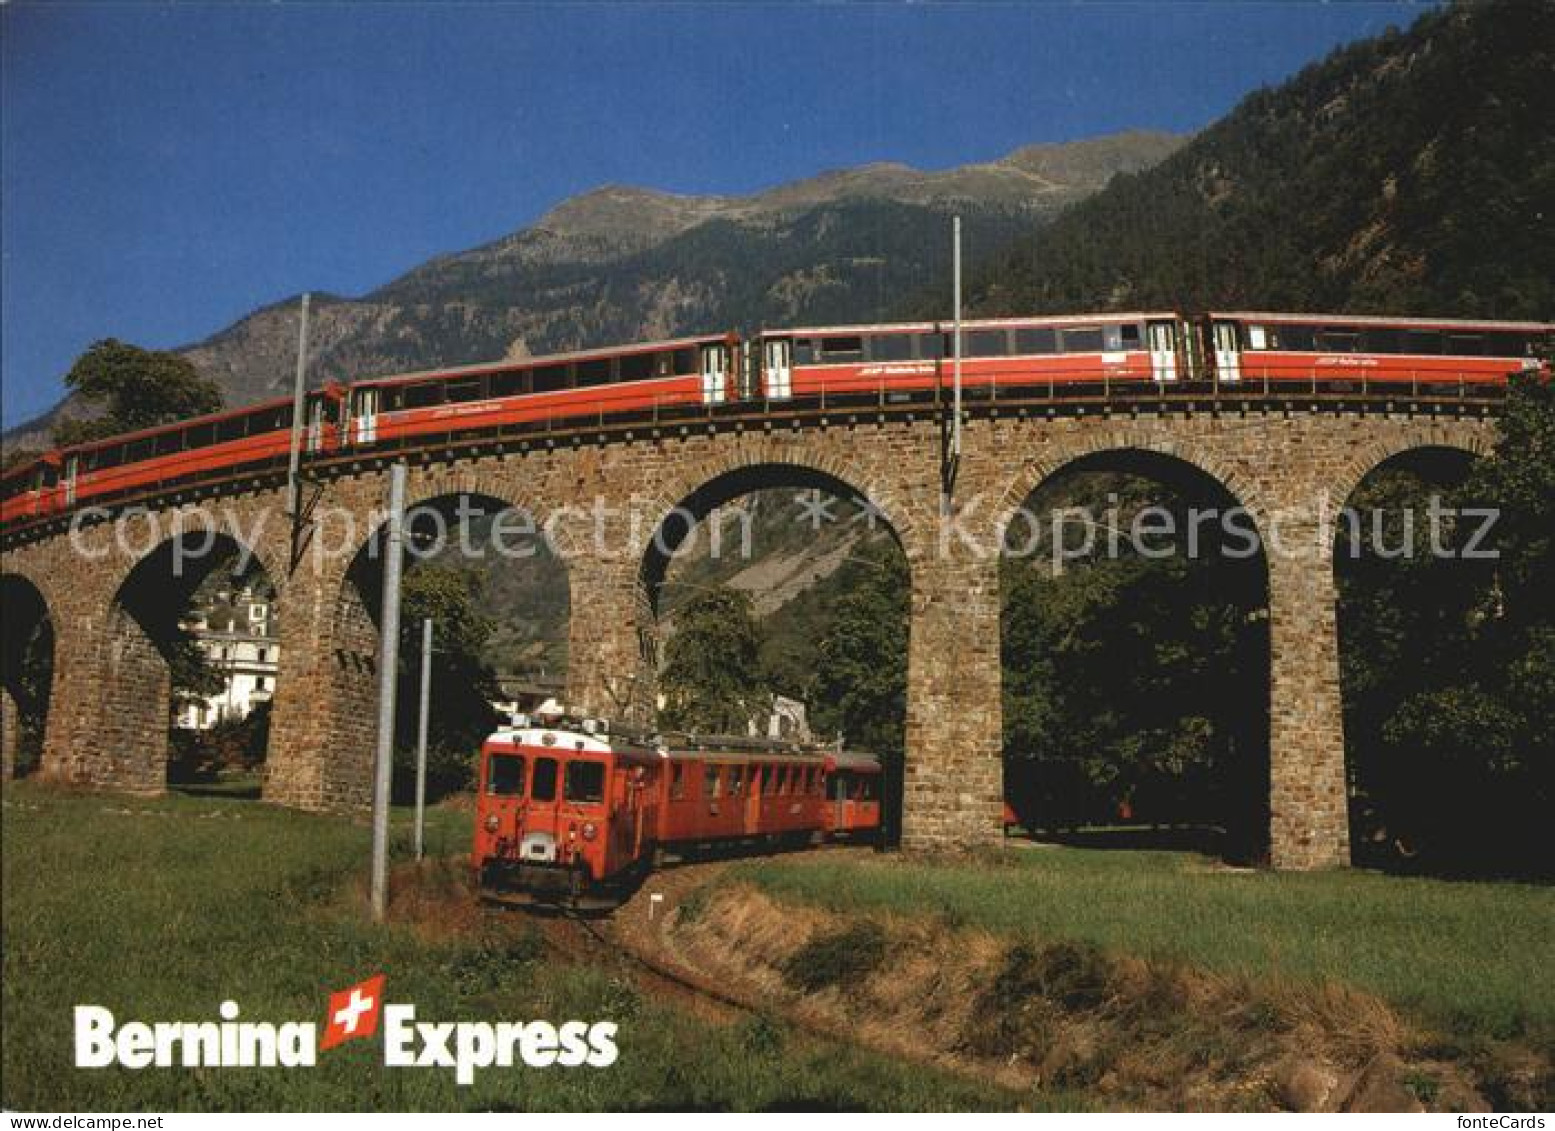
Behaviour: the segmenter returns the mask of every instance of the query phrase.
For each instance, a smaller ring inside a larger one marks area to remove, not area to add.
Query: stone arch
[[[354,529],[350,541],[306,577],[314,607],[313,622],[299,628],[297,647],[313,655],[305,687],[283,693],[277,708],[276,728],[284,733],[285,761],[273,763],[266,782],[267,799],[304,808],[332,811],[359,810],[372,802],[372,759],[376,748],[377,684],[383,576],[382,550],[387,518],[381,507],[383,477],[374,477],[374,506],[356,509],[367,525]],[[430,532],[447,536],[443,546],[458,547],[460,517],[475,518],[515,510],[531,521],[512,535],[544,537],[546,514],[527,493],[515,490],[510,479],[486,469],[441,465],[411,471],[407,482],[406,525],[413,544],[405,563],[407,569],[432,549],[422,537]],[[564,570],[571,604],[571,562],[559,551],[552,559]]]
[[[1237,584],[1229,594],[1249,616],[1246,659],[1254,668],[1239,695],[1256,695],[1256,708],[1246,712],[1215,697],[1211,708],[1232,737],[1230,758],[1200,785],[1227,794],[1208,824],[1221,829],[1212,835],[1201,827],[1202,845],[1213,845],[1235,858],[1261,860],[1268,855],[1270,783],[1269,620],[1271,575],[1270,554],[1264,543],[1255,488],[1236,467],[1193,445],[1123,433],[1094,437],[1024,465],[1005,489],[995,513],[996,544],[1007,565],[1012,550],[1007,539],[1020,533],[1015,527],[1031,499],[1049,485],[1062,482],[1066,477],[1101,472],[1135,475],[1178,490],[1184,499],[1223,511],[1239,510],[1245,514],[1236,531],[1258,536],[1257,550],[1248,557],[1246,573],[1239,566],[1231,576]],[[999,578],[1001,615],[1009,608],[1011,571],[1001,569]],[[1007,791],[1022,779],[1006,748],[1003,762]],[[1017,806],[1017,816],[1023,823],[1043,816]],[[1139,798],[1134,799],[1135,808],[1146,808]],[[1009,656],[1001,656],[1001,674]]]
[[[277,577],[273,557],[243,541],[222,524],[197,511],[177,513],[182,524],[138,558],[112,588],[103,628],[100,697],[101,708],[89,774],[95,784],[109,784],[132,792],[159,793],[167,786],[170,751],[169,731],[173,720],[173,673],[186,649],[199,647],[182,622],[190,602],[201,585],[218,570],[234,563],[233,576],[255,564],[263,571],[279,605],[283,600],[284,572]],[[188,520],[191,513],[200,516],[192,524]]]
[[[0,623],[5,626],[0,642],[0,780],[26,775],[41,769],[43,740],[48,721],[56,658],[55,617],[43,587],[24,572],[9,568],[0,575]]]
[[[1200,443],[1174,438],[1157,430],[1122,429],[1116,432],[1098,431],[1025,462],[1008,481],[993,508],[993,546],[1003,547],[1010,523],[1030,496],[1045,483],[1081,461],[1106,457],[1109,453],[1134,452],[1146,459],[1172,460],[1193,469],[1217,485],[1224,494],[1259,520],[1269,509],[1256,483],[1232,462]]]
[[[723,506],[760,490],[816,491],[826,496],[852,500],[863,508],[859,513],[877,530],[883,528],[901,554],[907,580],[901,595],[908,619],[908,635],[901,658],[904,672],[909,664],[913,606],[918,585],[913,554],[915,523],[867,482],[859,469],[836,460],[806,459],[784,452],[781,458],[771,458],[768,451],[743,452],[683,469],[655,492],[647,507],[651,520],[631,582],[631,592],[639,638],[639,663],[648,699],[656,688],[658,632],[663,606],[661,594],[672,559],[706,517]],[[894,750],[880,751],[887,759],[887,826],[893,839],[900,829],[901,766]],[[651,710],[651,700],[641,708]]]
[[[1488,456],[1493,448],[1493,439],[1483,431],[1465,437],[1462,431],[1441,427],[1429,428],[1411,428],[1400,434],[1381,439],[1371,439],[1349,455],[1329,484],[1335,507],[1343,507],[1367,477],[1385,465],[1403,459],[1413,458],[1411,452],[1429,457],[1445,456],[1467,462]]]
[[[679,472],[650,497],[645,511],[651,519],[638,570],[640,608],[651,617],[658,616],[658,587],[672,555],[699,522],[721,505],[754,491],[771,488],[812,489],[859,501],[885,523],[911,562],[921,547],[911,511],[871,484],[861,470],[841,460],[824,458],[808,459],[782,449],[737,454],[696,464]]]
[[[1384,484],[1382,494],[1361,499],[1373,478],[1400,471],[1414,477],[1426,497],[1454,490],[1490,452],[1489,438],[1413,428],[1391,443],[1369,443],[1344,470],[1332,549],[1336,623],[1346,715],[1344,763],[1356,863],[1380,869],[1471,874],[1478,868],[1507,873],[1538,855],[1514,844],[1517,829],[1537,827],[1543,814],[1518,809],[1531,794],[1497,794],[1494,774],[1474,771],[1472,759],[1433,757],[1430,739],[1402,748],[1387,737],[1385,724],[1413,694],[1433,689],[1458,660],[1471,665],[1473,636],[1466,626],[1481,616],[1500,565],[1489,560],[1461,558],[1400,568],[1394,558],[1411,540],[1417,548],[1437,544],[1414,485]],[[1479,684],[1485,672],[1466,666],[1449,678],[1460,685]],[[1372,658],[1370,676],[1357,682],[1357,659]]]

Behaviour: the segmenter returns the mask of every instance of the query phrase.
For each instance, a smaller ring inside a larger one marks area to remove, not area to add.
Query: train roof
[[[880,772],[882,768],[882,762],[879,756],[873,753],[861,751],[841,751],[832,755],[836,769],[857,772]]]
[[[1326,324],[1429,329],[1489,329],[1507,331],[1550,332],[1555,331],[1555,323],[1531,321],[1502,321],[1483,319],[1458,319],[1423,317],[1398,317],[1328,313],[1256,312],[1235,312],[1213,311],[1208,313],[1210,319],[1233,319],[1280,324],[1322,323]]]
[[[596,733],[568,726],[547,726],[535,724],[499,727],[486,738],[485,743],[556,751],[560,753],[592,753],[657,758],[662,757],[662,753],[652,745],[624,736],[601,731]]]
[[[1160,311],[1156,312],[1131,312],[1048,315],[971,319],[962,319],[962,331],[995,328],[1048,327],[1062,328],[1072,326],[1123,324],[1149,320],[1176,320],[1181,316],[1174,312]],[[922,333],[943,332],[953,328],[953,320],[822,326],[765,329],[760,333],[763,338],[770,337],[847,335],[877,333]]]
[[[361,379],[351,382],[351,388],[380,387],[442,379],[452,379],[527,368],[690,347],[728,340],[729,332],[626,344],[560,353],[477,363],[461,366],[437,368]]]

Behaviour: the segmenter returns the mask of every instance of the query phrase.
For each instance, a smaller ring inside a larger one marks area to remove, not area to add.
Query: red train
[[[668,852],[682,855],[697,848],[800,846],[833,837],[873,838],[880,830],[880,761],[872,755],[804,749],[756,740],[679,738],[663,744],[645,738],[613,733],[599,720],[522,720],[491,735],[481,750],[472,863],[488,896],[522,902],[537,900],[606,904]]]
[[[735,404],[932,400],[951,382],[953,343],[949,324],[923,322],[766,330],[747,340],[725,333],[441,370],[327,387],[308,396],[306,454],[311,458],[493,435],[505,429],[670,417]],[[1347,392],[1367,386],[1421,392],[1502,386],[1513,372],[1536,367],[1555,330],[1555,324],[1278,313],[1214,312],[1190,319],[1172,311],[972,320],[962,323],[962,383],[967,397],[1084,391],[1090,388],[1255,387]],[[288,401],[271,402],[51,452],[0,477],[0,524],[20,523],[197,481],[212,481],[286,461],[292,409]]]

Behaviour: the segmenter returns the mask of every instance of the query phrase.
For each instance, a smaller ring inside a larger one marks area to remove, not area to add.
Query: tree
[[[766,710],[772,698],[762,677],[760,658],[760,632],[749,595],[740,590],[720,589],[697,594],[680,609],[675,618],[675,631],[667,643],[660,684],[665,699],[659,720],[666,729],[716,733],[744,733],[750,720]]]
[[[863,559],[856,583],[839,599],[817,649],[819,655],[807,698],[812,705],[814,730],[824,738],[839,733],[847,744],[886,755],[899,755],[904,748],[907,672],[909,576],[906,560],[893,543]]]
[[[65,378],[66,387],[101,409],[101,414],[89,420],[61,420],[54,428],[54,443],[63,446],[219,411],[222,405],[221,393],[215,382],[201,375],[191,362],[171,352],[147,350],[112,338],[95,343],[78,358]]]
[[[1492,456],[1476,463],[1462,483],[1445,492],[1446,511],[1461,515],[1444,540],[1453,556],[1431,554],[1424,525],[1416,521],[1414,553],[1386,558],[1366,550],[1354,557],[1340,540],[1339,573],[1347,755],[1352,781],[1352,839],[1363,862],[1421,870],[1484,873],[1547,874],[1550,866],[1541,838],[1551,799],[1549,767],[1555,755],[1555,445],[1555,391],[1544,374],[1514,378],[1501,419],[1500,438]],[[1369,532],[1371,515],[1423,514],[1430,494],[1441,489],[1402,472],[1384,470],[1364,482],[1354,502]],[[1482,521],[1465,508],[1495,514],[1486,549],[1496,557],[1471,559],[1460,556]],[[1384,525],[1386,546],[1398,548],[1407,541],[1395,524]]]

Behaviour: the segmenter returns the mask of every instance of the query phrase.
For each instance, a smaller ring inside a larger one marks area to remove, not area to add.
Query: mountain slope
[[[1023,239],[980,274],[970,291],[975,308],[990,313],[1156,307],[1199,309],[1217,306],[1547,318],[1555,304],[1555,4],[1511,2],[1460,5],[1425,15],[1410,29],[1344,47],[1276,89],[1258,91],[1158,167],[1119,179],[1054,224]]]

